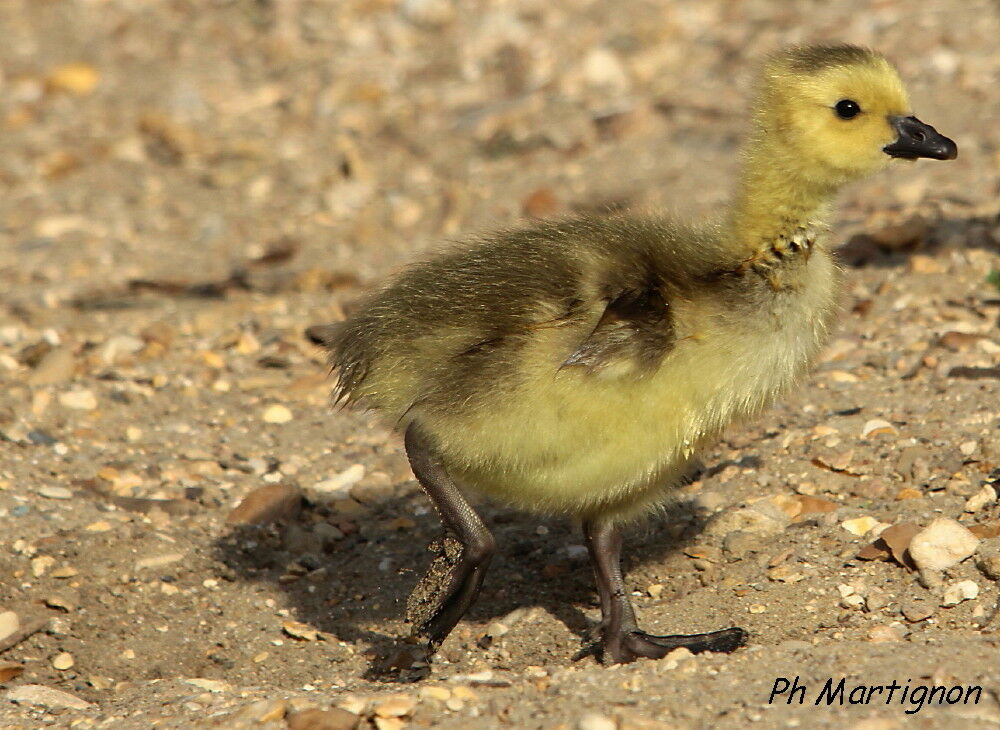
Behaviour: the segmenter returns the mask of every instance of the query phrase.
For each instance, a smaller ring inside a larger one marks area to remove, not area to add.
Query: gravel
[[[873,685],[932,682],[984,686],[979,705],[926,705],[917,715],[929,726],[993,727],[1000,721],[997,631],[1000,453],[1000,240],[997,39],[1000,19],[992,1],[792,3],[746,2],[539,3],[534,0],[388,0],[162,3],[15,0],[0,4],[0,292],[0,727],[477,728],[893,727],[906,722],[905,705],[768,704],[776,677],[795,677],[815,690],[831,677]],[[840,40],[884,50],[902,68],[917,115],[959,142],[955,162],[900,165],[844,192],[832,234],[843,246],[848,285],[839,332],[804,385],[755,423],[735,428],[702,456],[706,468],[665,511],[626,540],[626,582],[645,630],[666,635],[744,626],[750,645],[729,656],[683,656],[604,669],[589,650],[599,608],[576,526],[481,504],[500,546],[479,601],[423,674],[387,677],[378,670],[400,647],[406,596],[428,564],[441,525],[407,469],[398,438],[368,414],[330,409],[326,358],[301,335],[306,326],[340,319],[383,277],[446,240],[539,217],[633,206],[712,216],[732,189],[754,64],[770,49],[794,42]]]

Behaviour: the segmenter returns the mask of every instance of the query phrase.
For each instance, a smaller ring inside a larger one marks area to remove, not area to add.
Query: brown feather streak
[[[627,290],[610,300],[593,331],[561,365],[560,369],[571,367],[583,367],[589,372],[596,372],[617,359],[631,360],[641,367],[648,367],[655,364],[672,348],[674,341],[674,332],[667,301],[657,286],[649,286],[641,290]]]

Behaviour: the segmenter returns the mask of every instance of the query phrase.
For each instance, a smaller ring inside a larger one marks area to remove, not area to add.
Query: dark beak
[[[892,157],[908,159],[927,158],[942,160],[948,160],[957,158],[957,146],[954,141],[940,134],[931,126],[922,122],[913,116],[888,116],[889,123],[899,133],[896,140],[883,148],[884,152]]]

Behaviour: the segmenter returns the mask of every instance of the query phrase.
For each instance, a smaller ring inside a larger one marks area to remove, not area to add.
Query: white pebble
[[[60,394],[58,398],[60,404],[65,407],[76,410],[93,410],[97,408],[97,399],[92,391],[85,389],[68,391]]]
[[[861,517],[847,520],[841,523],[841,527],[851,533],[857,536],[863,536],[881,523],[870,516]]]
[[[614,720],[605,716],[594,714],[588,714],[581,718],[578,724],[578,730],[616,730],[617,725]]]
[[[864,424],[861,434],[862,438],[867,438],[871,435],[886,434],[894,435],[898,433],[895,427],[890,423],[883,419],[871,419]]]
[[[98,350],[98,355],[104,364],[109,365],[113,365],[124,356],[135,354],[143,349],[146,343],[143,340],[133,336],[127,335],[116,335],[107,340]]]
[[[366,471],[364,465],[360,464],[354,464],[343,472],[329,479],[321,481],[313,485],[312,490],[318,493],[328,495],[332,493],[345,491],[358,482],[365,476]]]
[[[591,86],[617,90],[626,90],[630,84],[627,72],[616,54],[609,49],[597,47],[591,50],[583,61],[583,70],[586,80]]]
[[[54,486],[42,486],[37,491],[42,496],[53,499],[69,499],[73,497],[73,492],[69,488]]]
[[[293,418],[293,414],[286,406],[279,404],[275,404],[266,408],[262,414],[263,422],[275,424],[282,424],[290,422]]]
[[[977,598],[979,594],[979,587],[977,583],[971,580],[963,580],[948,587],[943,594],[942,606],[955,606],[963,601]]]
[[[997,493],[993,486],[989,485],[984,485],[978,492],[970,497],[966,502],[963,510],[968,513],[974,513],[991,503],[995,502],[997,498]]]
[[[909,553],[920,570],[941,571],[959,563],[973,554],[976,550],[980,540],[961,524],[951,518],[938,518],[914,536],[909,547]]]

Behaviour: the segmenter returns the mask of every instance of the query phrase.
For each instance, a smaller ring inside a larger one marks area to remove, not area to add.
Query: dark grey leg
[[[413,635],[427,639],[432,651],[438,647],[470,607],[479,593],[486,570],[495,551],[495,541],[493,535],[448,475],[441,461],[415,424],[411,424],[405,433],[404,444],[414,474],[436,508],[449,535],[431,546],[439,552],[427,573],[414,589],[408,602],[408,619],[414,622]]]
[[[660,636],[650,635],[638,629],[633,608],[626,592],[620,567],[621,537],[617,528],[610,522],[591,520],[583,523],[584,537],[593,565],[602,611],[601,631],[603,660],[610,663],[626,663],[641,657],[660,659],[675,648],[684,647],[695,653],[706,651],[730,652],[746,643],[747,633],[741,628],[732,628],[703,634]]]

